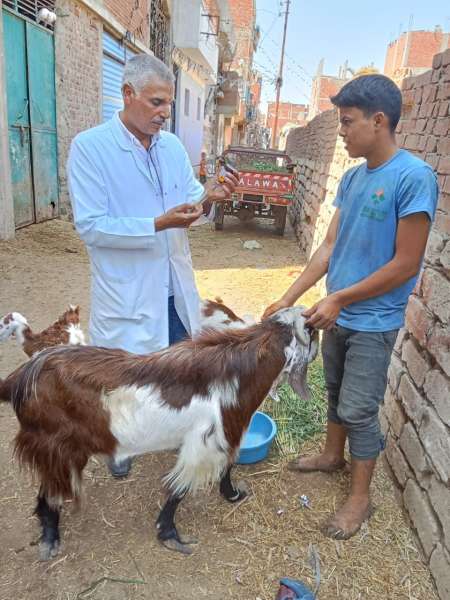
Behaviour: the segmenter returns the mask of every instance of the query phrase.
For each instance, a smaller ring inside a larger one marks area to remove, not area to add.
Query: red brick
[[[436,214],[435,221],[435,225],[438,230],[442,232],[450,235],[450,214],[448,214],[438,210]]]
[[[432,312],[439,318],[441,322],[446,323],[450,321],[450,281],[438,271],[432,268],[426,268],[424,271],[422,281],[422,286],[423,300]]]
[[[402,375],[398,391],[398,395],[401,400],[403,408],[410,419],[419,427],[425,410],[427,406],[424,396],[418,391],[409,375],[406,373]]]
[[[437,362],[446,374],[448,376],[450,376],[450,328],[446,325],[436,324],[429,338],[427,346],[428,351],[433,355]]]
[[[446,65],[450,64],[450,48],[449,48],[442,53],[442,65],[444,66],[448,66]]]
[[[431,102],[435,100],[437,92],[437,89],[435,85],[430,83],[424,87],[422,96],[423,102]]]
[[[450,176],[446,175],[444,183],[445,184],[441,185],[441,191],[446,194],[450,194]],[[444,159],[446,159],[448,161],[450,157],[444,157]]]
[[[438,206],[439,210],[446,213],[446,214],[450,215],[450,194],[445,193],[441,192],[439,197],[439,201]]]
[[[442,54],[436,54],[433,58],[433,60],[432,65],[433,69],[437,69],[441,66],[442,62]]]
[[[437,96],[438,100],[447,100],[450,96],[450,82],[439,85]]]
[[[444,483],[448,484],[450,477],[450,437],[447,432],[446,426],[442,422],[433,408],[429,407],[423,414],[422,423],[420,427],[419,434],[421,440],[439,476]]]
[[[439,369],[434,369],[427,374],[425,383],[424,390],[428,399],[433,405],[436,411],[445,424],[450,427],[450,404],[449,400],[450,396],[450,381]]]
[[[450,123],[450,117],[441,117],[443,118],[438,118],[435,123],[434,129],[433,131],[435,135],[441,136],[445,136],[447,133],[449,129]]]
[[[423,357],[420,351],[416,346],[412,339],[410,339],[403,345],[402,354],[402,359],[406,364],[411,377],[418,388],[422,387],[426,374],[429,369],[428,363]]]
[[[441,156],[439,159],[439,163],[437,167],[437,171],[441,174],[450,175],[450,156]]]
[[[436,583],[440,598],[445,599],[450,597],[450,556],[440,544],[437,544],[431,556],[430,563],[430,568]]]
[[[436,151],[437,145],[437,138],[434,136],[430,135],[427,140],[425,148],[426,151],[432,153]]]
[[[428,154],[427,154],[425,159],[427,163],[431,166],[432,166],[433,170],[437,170],[440,158],[438,154],[434,153],[430,153]]]
[[[420,540],[428,560],[436,544],[439,540],[440,535],[439,527],[426,495],[412,479],[407,482],[404,494],[405,505],[411,518],[413,524],[417,531]]]
[[[441,101],[440,105],[439,106],[439,116],[444,117],[448,115],[449,115],[449,107],[450,103],[449,102]]]
[[[417,296],[411,296],[409,300],[406,312],[406,326],[409,331],[419,342],[423,346],[425,346],[427,341],[427,337],[431,330],[433,325],[433,318],[428,312],[424,305]]]

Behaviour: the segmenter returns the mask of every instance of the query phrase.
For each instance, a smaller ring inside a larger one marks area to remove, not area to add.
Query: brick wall
[[[58,148],[58,163],[60,194],[60,212],[62,216],[70,215],[70,203],[67,189],[66,164],[71,141],[77,133],[100,123],[101,114],[102,66],[102,24],[99,18],[89,11],[83,5],[72,0],[58,0],[57,7],[65,17],[57,20],[55,28],[55,60]]]
[[[119,22],[123,27],[139,40],[147,46],[149,45],[150,34],[149,25],[149,12],[151,0],[104,0],[104,6]]]
[[[432,69],[417,77],[406,79],[403,84],[404,108],[398,131],[398,143],[429,162],[437,172],[441,191],[436,219],[431,231],[424,262],[423,274],[408,303],[405,328],[399,334],[390,365],[388,386],[381,416],[386,438],[386,458],[423,553],[423,559],[430,566],[441,600],[450,599],[450,308],[450,49],[434,57]],[[322,240],[333,210],[331,204],[343,172],[356,162],[348,159],[341,142],[337,137],[337,116],[335,111],[327,111],[314,119],[304,128],[294,130],[288,137],[287,150],[296,161],[296,198],[291,214],[301,250],[307,258]]]
[[[338,125],[337,110],[323,112],[310,121],[306,127],[295,129],[288,135],[286,150],[289,155],[297,164],[295,171],[295,201],[290,210],[290,217],[293,224],[302,254],[307,260],[321,242],[326,232],[332,214],[334,210],[332,203],[335,197],[340,179],[343,173],[358,161],[349,159],[341,140],[337,135]]]
[[[437,216],[430,235],[421,279],[409,301],[406,317],[406,325],[399,335],[390,366],[389,381],[383,412],[384,428],[387,435],[386,457],[394,477],[400,488],[403,500],[422,549],[424,559],[429,565],[442,599],[450,598],[450,323],[450,117],[449,109],[450,93],[450,50],[434,56],[433,69],[417,77],[404,80],[403,87],[405,109],[398,131],[399,143],[431,164],[437,172],[441,191]]]
[[[286,102],[280,102],[278,116],[278,132],[288,123],[298,123],[299,127],[306,124],[306,119],[308,111],[308,107],[303,104],[294,104]],[[272,129],[274,125],[276,103],[271,101],[268,105],[268,109],[266,123],[266,127]]]

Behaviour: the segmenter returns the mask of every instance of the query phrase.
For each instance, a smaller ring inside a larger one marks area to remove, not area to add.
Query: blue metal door
[[[35,222],[31,164],[31,139],[29,113],[29,100],[26,67],[26,50],[25,21],[4,10],[3,11],[4,37],[6,72],[6,83],[9,141],[12,188],[16,228]]]
[[[28,80],[30,101],[29,106],[31,130],[31,144],[35,210],[37,222],[52,218],[58,214],[57,141],[56,128],[54,50],[53,35],[49,32],[27,21],[26,25]]]
[[[4,35],[9,139],[12,187],[16,228],[50,218],[58,214],[58,190],[54,58],[53,36],[51,32],[24,19],[3,8]]]

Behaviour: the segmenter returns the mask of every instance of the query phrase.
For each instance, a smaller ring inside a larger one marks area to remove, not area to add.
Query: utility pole
[[[286,36],[288,19],[289,10],[290,4],[290,0],[286,0],[286,8],[284,26],[282,45],[280,62],[279,71],[276,83],[276,100],[275,115],[274,126],[272,132],[272,141],[271,145],[274,149],[276,142],[276,140],[278,125],[279,101],[282,84],[284,57]]]

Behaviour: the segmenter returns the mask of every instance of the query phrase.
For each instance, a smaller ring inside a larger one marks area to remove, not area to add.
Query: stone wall
[[[102,37],[103,25],[101,19],[83,5],[73,0],[58,0],[57,7],[62,16],[58,18],[55,27],[55,68],[58,146],[58,166],[60,197],[60,216],[70,215],[70,204],[67,187],[66,164],[71,141],[76,134],[97,124],[101,121],[102,75]]]
[[[404,103],[398,134],[399,144],[430,163],[438,174],[440,193],[439,205],[428,243],[422,275],[408,303],[405,328],[400,331],[390,366],[388,387],[381,416],[386,438],[386,458],[423,553],[423,559],[429,565],[442,600],[450,598],[450,288],[450,49],[434,57],[433,68],[422,75],[405,80],[402,88]],[[337,115],[333,110],[318,116],[304,128],[292,132],[288,138],[288,151],[296,163],[296,197],[291,216],[302,252],[307,259],[323,238],[332,213],[332,205],[338,182],[345,170],[355,163],[347,158],[342,143],[337,137]]]

